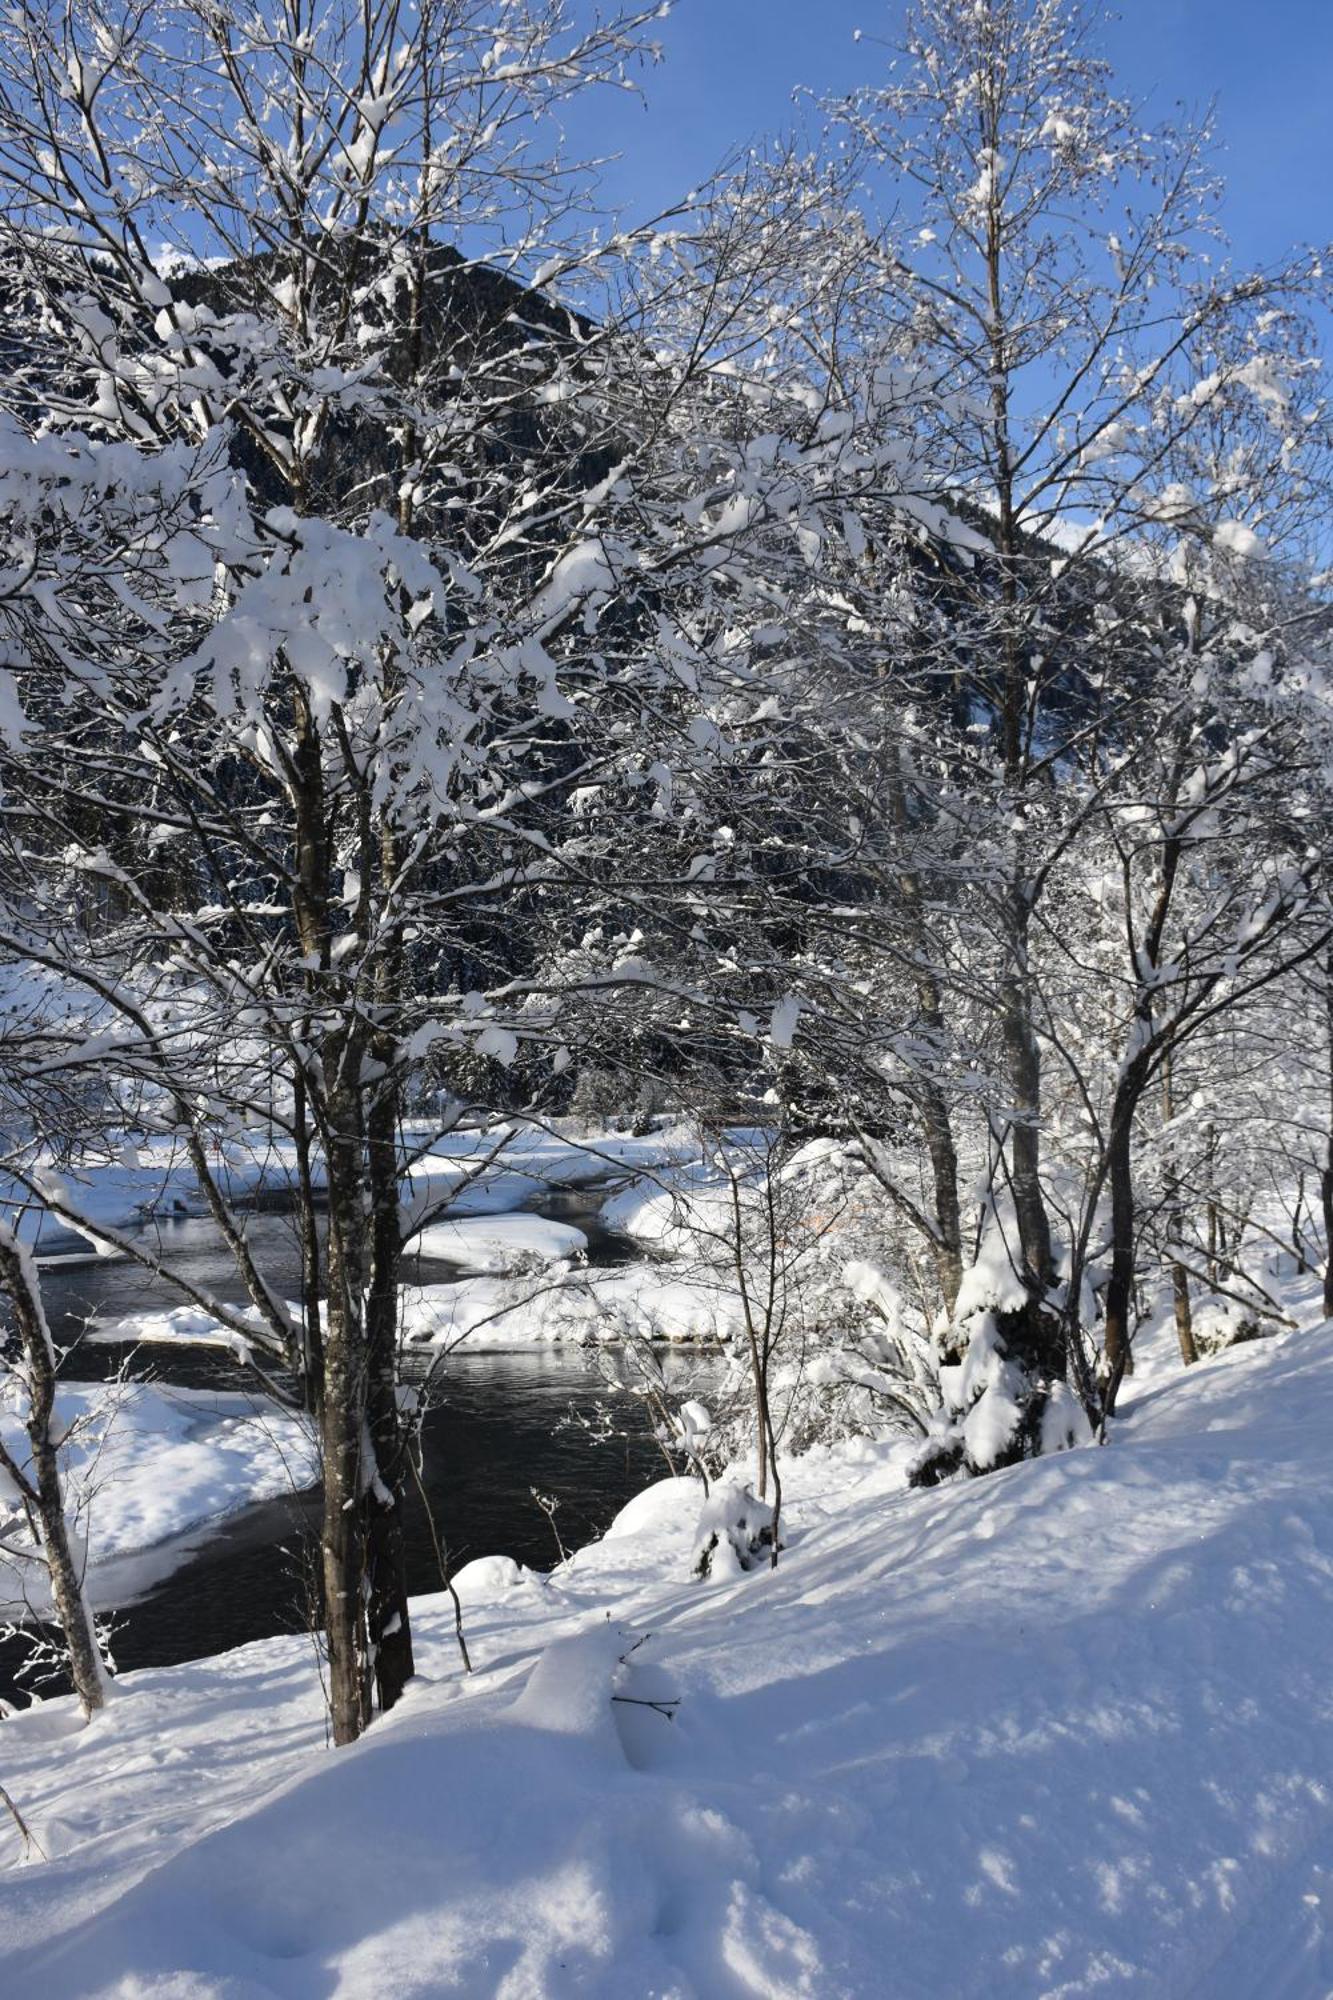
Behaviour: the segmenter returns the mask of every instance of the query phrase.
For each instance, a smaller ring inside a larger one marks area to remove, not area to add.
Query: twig
[[[471,1674],[473,1669],[463,1627],[461,1605],[436,1528],[432,1509],[424,1488],[416,1455],[409,1448],[408,1457],[426,1517],[439,1570],[444,1587],[449,1593],[453,1604],[456,1636],[465,1672]]]
[[[680,1697],[657,1700],[633,1697],[622,1694],[613,1694],[611,1698],[612,1702],[646,1707],[662,1715],[668,1720],[674,1720],[681,1701]]]
[[[24,1860],[34,1848],[44,1861],[50,1859],[32,1832],[15,1802],[4,1786],[0,1784],[0,1801],[7,1809],[14,1821],[24,1845]]]

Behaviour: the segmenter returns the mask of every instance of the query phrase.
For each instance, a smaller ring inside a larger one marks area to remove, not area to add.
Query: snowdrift
[[[817,1454],[789,1469],[783,1566],[712,1584],[686,1580],[700,1497],[687,1480],[651,1489],[606,1538],[549,1579],[498,1567],[467,1594],[475,1678],[461,1681],[443,1604],[421,1604],[423,1682],[353,1751],[325,1753],[309,1648],[287,1641],[127,1680],[106,1716],[78,1735],[63,1704],[4,1723],[5,1779],[51,1858],[0,1875],[0,1918],[11,1990],[61,2000],[111,1994],[228,2000],[457,1996],[836,2000],[836,1996],[1311,1996],[1333,1985],[1333,1466],[1333,1331],[1255,1346],[1138,1393],[1108,1448],[1079,1450],[927,1494],[903,1491],[901,1455],[886,1446]]]

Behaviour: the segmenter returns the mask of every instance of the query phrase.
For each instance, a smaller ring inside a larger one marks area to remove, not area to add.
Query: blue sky
[[[1216,96],[1229,188],[1226,220],[1242,260],[1263,260],[1300,241],[1333,241],[1333,0],[1126,0],[1105,44],[1122,86],[1156,118],[1169,117],[1179,102],[1198,111]],[[839,91],[872,79],[881,51],[852,41],[855,27],[890,40],[904,13],[903,0],[680,0],[660,31],[667,62],[647,76],[648,107],[598,98],[592,142],[624,156],[606,175],[610,191],[632,214],[663,203],[703,176],[732,143],[788,124],[794,87]],[[587,145],[589,128],[580,117],[580,142]]]

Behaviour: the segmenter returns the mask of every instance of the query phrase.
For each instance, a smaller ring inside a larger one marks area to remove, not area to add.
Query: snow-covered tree
[[[698,908],[752,896],[764,837],[756,812],[787,751],[764,692],[783,594],[817,570],[827,526],[857,494],[910,488],[894,432],[900,389],[875,373],[848,394],[765,339],[776,296],[813,298],[806,252],[827,187],[783,208],[742,174],[719,203],[624,239],[587,228],[588,181],[546,142],[556,108],[574,90],[624,82],[656,9],[629,10],[586,28],[557,5],[309,9],[275,0],[271,6],[32,9],[0,59],[0,173],[13,301],[3,497],[15,561],[3,610],[15,684],[3,714],[13,842],[7,946],[76,985],[102,1017],[62,1058],[105,1080],[116,1115],[177,1142],[238,1265],[251,1310],[217,1313],[258,1359],[291,1370],[319,1425],[324,1483],[323,1564],[334,1737],[348,1741],[412,1672],[399,1505],[416,1419],[399,1390],[398,1275],[403,1242],[433,1211],[400,1130],[413,1079],[428,1062],[460,1108],[472,1090],[540,1106],[558,1088],[580,997],[683,991],[736,1021],[744,1000],[701,946]],[[227,1147],[287,1145],[302,1240],[304,1297],[294,1314],[257,1262],[227,1187]],[[726,867],[723,807],[748,828],[735,873]],[[652,932],[673,944],[670,965],[644,948]]]
[[[124,1110],[179,1137],[252,1295],[256,1346],[297,1370],[322,1431],[325,1605],[334,1737],[345,1742],[412,1672],[398,1508],[411,1429],[397,1397],[397,1276],[402,1237],[398,1109],[407,1068],[436,1034],[505,1057],[512,1043],[480,997],[423,995],[415,949],[426,908],[447,928],[451,911],[523,883],[539,828],[508,849],[505,828],[579,761],[562,722],[575,705],[557,682],[562,639],[614,591],[595,521],[607,483],[606,430],[581,413],[600,372],[587,324],[476,261],[489,249],[525,276],[565,267],[584,185],[546,142],[547,121],[572,91],[624,79],[655,9],[625,10],[585,31],[556,7],[307,8],[40,8],[27,11],[0,66],[0,179],[5,187],[5,256],[32,331],[10,380],[16,460],[46,455],[8,605],[23,722],[12,713],[10,796],[26,827],[11,942],[101,1001]],[[215,1143],[270,1118],[292,1141],[305,1257],[305,1297],[296,1322],[257,1266],[213,1162]],[[166,479],[178,519],[146,540],[118,531],[120,495]],[[470,827],[483,827],[487,884],[471,879]],[[328,1183],[327,1249],[315,1229],[315,1179]],[[105,554],[89,563],[100,494]]]
[[[893,754],[902,777],[898,909],[913,920],[923,1044],[954,1051],[971,1072],[965,1089],[913,1095],[937,1175],[924,1226],[951,1253],[959,1160],[986,1177],[989,1226],[1005,1235],[1014,1277],[999,1317],[999,1345],[1016,1374],[1014,1451],[1037,1448],[1046,1389],[1072,1366],[1086,1400],[1096,1399],[1064,1288],[1069,1268],[1051,1205],[1048,1015],[1039,989],[1040,933],[1068,925],[1069,860],[1095,819],[1135,794],[1131,753],[1142,732],[1157,730],[1190,674],[1159,634],[1189,593],[1182,563],[1228,570],[1261,556],[1271,516],[1283,515],[1284,556],[1295,554],[1294,517],[1312,518],[1323,417],[1300,313],[1323,283],[1317,258],[1300,258],[1260,275],[1233,271],[1221,245],[1207,131],[1150,131],[1118,94],[1096,47],[1096,13],[1063,0],[924,0],[911,11],[893,78],[833,107],[835,132],[858,153],[868,204],[896,217],[882,238],[884,314],[913,337],[939,388],[920,412],[974,542],[937,582],[919,582],[913,632]],[[985,1124],[959,1133],[969,1105],[983,1109]],[[885,602],[901,612],[901,572]]]

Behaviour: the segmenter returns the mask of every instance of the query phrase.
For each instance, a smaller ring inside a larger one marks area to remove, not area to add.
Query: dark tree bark
[[[365,1611],[366,1544],[363,1500],[367,1435],[364,1236],[365,1216],[362,1201],[360,1095],[347,1076],[360,1057],[345,1040],[325,1051],[338,1079],[328,1093],[325,1141],[329,1216],[324,1341],[324,1395],[320,1429],[323,1482],[322,1560],[331,1724],[335,1744],[356,1740],[371,1719],[371,1684]]]
[[[1025,893],[1017,888],[1007,900],[1009,966],[1002,982],[1001,1019],[1012,1112],[1010,1180],[1027,1302],[1021,1313],[1009,1316],[1005,1337],[1007,1351],[1037,1378],[1065,1380],[1068,1363],[1063,1327],[1047,1301],[1055,1276],[1050,1222],[1041,1181],[1041,1058],[1032,1022],[1032,1006],[1027,967],[1027,938],[1031,912]]]
[[[334,1023],[299,1089],[323,1148],[327,1181],[328,1230],[322,1315],[309,1289],[318,1288],[319,1260],[308,1143],[299,1148],[306,1344],[314,1349],[317,1373],[308,1390],[317,1416],[324,1490],[321,1545],[331,1727],[336,1744],[354,1741],[369,1723],[377,1699],[381,1711],[393,1706],[414,1671],[401,1516],[406,1473],[405,1433],[398,1405],[398,1323],[401,1256],[392,1008],[399,978],[398,951],[385,947],[365,993],[332,960],[334,896],[324,751],[316,721],[302,716],[294,794],[298,845],[294,918],[308,968],[306,1005],[312,1021],[327,1007]],[[361,894],[351,922],[361,948],[351,963],[364,960],[370,932],[372,884],[393,879],[393,840],[375,830],[368,793],[344,741],[340,783],[351,787]]]
[[[1132,1064],[1120,1083],[1111,1117],[1107,1146],[1107,1174],[1111,1206],[1111,1260],[1105,1299],[1104,1348],[1106,1375],[1104,1414],[1113,1415],[1118,1388],[1129,1367],[1131,1355],[1133,1290],[1135,1273],[1135,1201],[1132,1167],[1132,1132],[1134,1113],[1145,1079],[1136,1074],[1136,1065]]]
[[[1199,1358],[1193,1331],[1191,1291],[1188,1272],[1178,1257],[1172,1255],[1169,1259],[1174,1318],[1180,1355],[1184,1366],[1193,1365]],[[1181,1201],[1179,1177],[1173,1164],[1166,1173],[1167,1243],[1173,1249],[1178,1248],[1183,1240],[1184,1220]],[[1170,1056],[1163,1064],[1163,1115],[1168,1124],[1174,1119],[1174,1107]]]
[[[396,1151],[396,1095],[386,1080],[370,1111],[371,1270],[366,1303],[367,1387],[367,1425],[377,1476],[367,1495],[367,1612],[369,1649],[374,1668],[378,1705],[383,1712],[392,1707],[413,1675],[414,1663],[407,1596],[402,1514],[410,1439],[398,1401],[398,1297],[402,1247]]]

